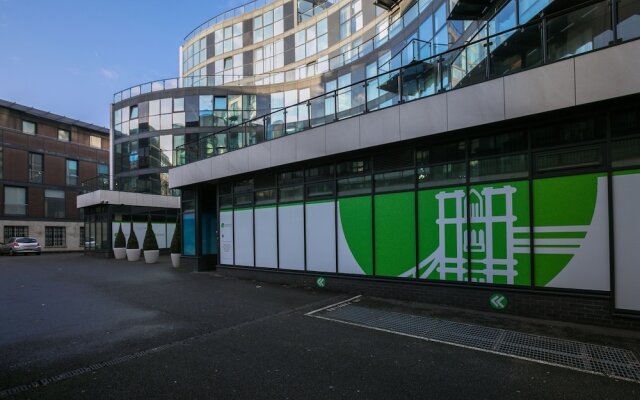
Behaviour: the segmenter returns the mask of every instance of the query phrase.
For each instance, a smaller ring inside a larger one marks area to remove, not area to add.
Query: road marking
[[[402,336],[469,349],[572,370],[636,383],[640,383],[640,365],[634,353],[629,350],[574,341],[536,335],[501,329],[437,319],[421,316],[382,310],[349,303],[341,302],[338,307],[319,310],[314,315],[306,314],[315,318]],[[573,351],[579,349],[577,353]]]
[[[362,296],[363,295],[358,295],[343,301],[320,308],[316,310],[314,310],[305,314],[307,316],[311,316],[319,312],[326,310],[335,308],[339,306],[344,306],[349,304],[361,298]]]

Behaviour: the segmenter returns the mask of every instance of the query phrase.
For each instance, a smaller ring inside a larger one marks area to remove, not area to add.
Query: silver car
[[[40,255],[42,250],[40,245],[37,240],[37,239],[29,237],[16,237],[8,239],[8,241],[0,246],[0,253],[12,255],[21,254],[35,253],[36,255]]]

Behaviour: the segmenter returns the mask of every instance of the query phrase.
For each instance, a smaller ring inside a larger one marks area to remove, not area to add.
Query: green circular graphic
[[[508,301],[507,297],[499,293],[494,293],[494,294],[490,296],[489,301],[490,306],[495,310],[502,310],[506,309],[508,305]]]

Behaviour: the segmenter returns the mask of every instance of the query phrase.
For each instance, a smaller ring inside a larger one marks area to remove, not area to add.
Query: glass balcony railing
[[[624,37],[616,36],[612,24],[620,25],[639,18],[640,7],[624,9],[624,14],[613,13],[607,1],[601,1],[553,15],[468,43],[463,46],[432,56],[426,50],[425,42],[415,41],[399,53],[398,68],[383,72],[376,76],[335,90],[305,101],[203,137],[198,140],[176,147],[174,154],[174,165],[179,166],[299,132],[354,116],[386,108],[404,102],[429,96],[563,59],[640,37],[640,29],[624,29]]]
[[[81,183],[81,193],[86,193],[93,192],[99,190],[109,190],[110,188],[109,179],[109,175],[101,174],[96,176]]]
[[[221,13],[211,18],[197,27],[184,38],[184,43],[188,42],[193,38],[210,27],[214,26],[224,21],[253,11],[263,7],[273,2],[275,0],[255,0],[239,6]]]

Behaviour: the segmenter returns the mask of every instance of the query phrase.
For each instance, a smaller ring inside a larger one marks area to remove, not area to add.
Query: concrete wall
[[[179,167],[170,170],[170,187],[175,188],[197,183],[316,158],[432,135],[604,100],[640,92],[640,39],[628,43],[514,74],[334,123]]]

